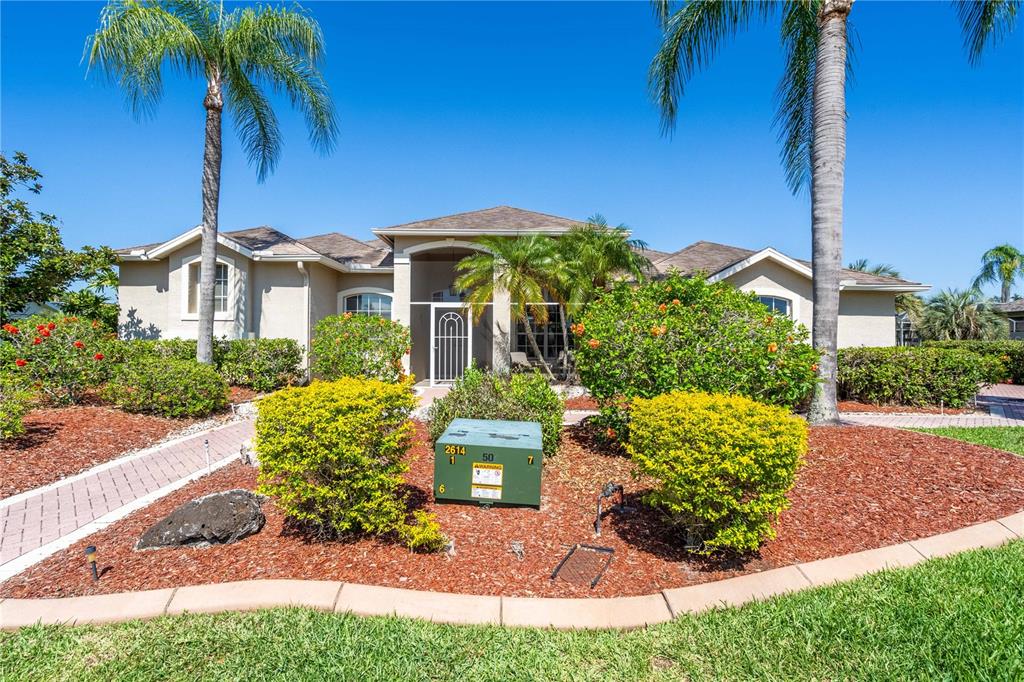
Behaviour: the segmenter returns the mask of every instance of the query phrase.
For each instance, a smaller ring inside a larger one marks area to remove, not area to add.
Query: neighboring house
[[[308,349],[312,327],[323,317],[345,311],[390,317],[411,327],[412,350],[406,367],[419,378],[439,383],[455,380],[471,361],[494,368],[506,368],[511,351],[529,352],[522,325],[513,325],[508,295],[497,294],[477,325],[472,324],[453,285],[456,262],[481,247],[476,240],[483,235],[564,234],[580,221],[503,206],[372,230],[377,238],[363,242],[335,232],[298,240],[268,227],[219,233],[215,297],[215,335],[230,337],[292,337]],[[200,232],[199,226],[165,242],[120,250],[121,333],[129,338],[196,337]],[[767,248],[755,251],[701,241],[673,253],[647,251],[658,275],[676,270],[686,275],[702,272],[760,296],[769,307],[811,327],[811,265]],[[840,298],[839,345],[892,346],[895,342],[895,296],[900,293],[926,290],[927,285],[845,269]],[[544,356],[554,360],[562,349],[562,334],[557,315],[552,315],[548,326],[538,334]]]
[[[11,319],[23,319],[35,315],[50,315],[59,313],[60,309],[58,304],[54,302],[43,303],[29,302],[25,306],[21,311],[10,315]]]
[[[1015,340],[1020,340],[1024,341],[1024,299],[1003,303],[993,304],[991,308],[1008,319],[1009,325],[1009,338]]]

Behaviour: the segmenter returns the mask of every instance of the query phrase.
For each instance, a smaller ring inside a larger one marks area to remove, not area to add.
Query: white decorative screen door
[[[470,363],[472,355],[470,326],[465,313],[452,308],[461,307],[461,304],[441,304],[435,303],[431,305],[433,322],[432,331],[431,384],[450,383],[460,378]]]

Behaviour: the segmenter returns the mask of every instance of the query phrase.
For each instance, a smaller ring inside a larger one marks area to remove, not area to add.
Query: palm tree
[[[101,12],[99,29],[87,40],[88,63],[124,90],[131,109],[137,118],[152,113],[161,99],[164,67],[205,82],[204,106],[206,113],[202,182],[202,235],[197,360],[211,364],[214,309],[214,289],[222,149],[222,116],[225,106],[231,115],[249,161],[256,166],[258,180],[262,182],[277,164],[282,144],[277,119],[265,92],[266,87],[288,95],[293,106],[304,112],[313,146],[323,152],[331,150],[336,133],[334,108],[318,66],[325,50],[319,24],[297,5],[293,8],[245,7],[224,13],[223,4],[208,0],[111,0]]]
[[[631,238],[628,227],[621,224],[615,227],[610,227],[603,216],[596,214],[585,223],[575,226],[558,240],[558,253],[563,265],[564,277],[556,293],[560,307],[561,330],[563,338],[563,369],[569,370],[571,355],[567,319],[576,314],[592,301],[618,277],[631,277],[637,281],[642,281],[650,271],[652,266],[650,260],[643,254],[648,245],[644,241]]]
[[[992,310],[976,289],[960,290],[951,289],[940,292],[927,302],[919,332],[922,338],[933,340],[967,340],[972,339],[991,340],[1005,338],[1006,320]]]
[[[554,240],[547,236],[534,234],[520,237],[483,236],[477,241],[484,250],[465,257],[456,264],[455,268],[460,274],[453,283],[457,290],[466,293],[465,302],[473,316],[474,322],[478,322],[492,301],[496,290],[508,291],[514,321],[523,323],[532,349],[550,379],[555,378],[538,344],[533,321],[542,326],[547,324],[549,312],[544,296],[556,290],[564,276]]]
[[[809,417],[813,423],[837,423],[838,417],[836,402],[836,358],[840,275],[841,271],[846,118],[845,85],[849,69],[847,21],[854,0],[790,0],[786,3],[745,0],[689,0],[677,9],[673,0],[653,0],[654,9],[663,31],[663,40],[650,66],[649,85],[662,113],[663,130],[668,133],[674,125],[680,99],[688,80],[711,60],[721,43],[754,21],[766,21],[781,10],[781,36],[786,55],[786,66],[778,90],[776,124],[787,183],[794,194],[810,185],[813,282],[812,343],[821,354],[818,385],[813,396]],[[1012,28],[1020,0],[963,0],[956,3],[970,62],[977,62],[985,47]]]
[[[1001,288],[1000,301],[1005,303],[1010,301],[1012,288],[1018,276],[1024,276],[1024,253],[1008,243],[991,248],[982,255],[982,268],[973,283],[973,288],[980,289],[984,284],[998,282]]]
[[[894,266],[887,264],[879,264],[871,265],[868,260],[862,258],[848,264],[847,269],[854,270],[875,275],[896,278],[900,278],[900,273]]]

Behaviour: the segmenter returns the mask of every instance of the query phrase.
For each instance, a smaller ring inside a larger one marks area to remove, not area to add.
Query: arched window
[[[360,293],[347,296],[344,300],[344,312],[377,316],[383,317],[387,319],[391,319],[391,311],[392,299],[390,295],[375,293]]]
[[[776,296],[758,296],[758,300],[772,311],[783,315],[790,316],[792,311],[791,301],[788,299]]]
[[[218,255],[214,272],[214,306],[215,320],[232,320],[236,304],[237,273],[232,260]],[[196,319],[198,315],[200,294],[200,256],[182,261],[182,319]]]

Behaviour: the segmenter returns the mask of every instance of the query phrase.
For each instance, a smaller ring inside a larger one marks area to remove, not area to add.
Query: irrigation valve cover
[[[434,462],[434,492],[436,501],[470,502],[486,505],[530,506],[539,508],[543,461],[541,427],[537,422],[455,419],[435,443]]]

